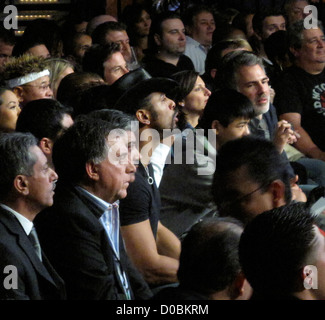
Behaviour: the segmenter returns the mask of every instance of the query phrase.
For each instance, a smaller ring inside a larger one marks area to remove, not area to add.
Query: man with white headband
[[[34,100],[53,97],[53,93],[50,87],[50,77],[49,79],[50,72],[46,67],[44,58],[30,55],[23,55],[16,58],[12,58],[9,62],[4,65],[3,78],[6,86],[13,90],[16,95],[17,96],[22,107],[28,102]]]

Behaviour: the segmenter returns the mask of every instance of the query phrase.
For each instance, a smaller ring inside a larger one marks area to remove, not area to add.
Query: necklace
[[[146,172],[148,177],[147,182],[148,180],[149,185],[152,185],[154,182],[154,180],[150,175],[149,171],[148,166],[144,166]]]

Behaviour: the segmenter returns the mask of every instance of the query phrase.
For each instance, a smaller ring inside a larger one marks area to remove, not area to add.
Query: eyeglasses
[[[36,85],[25,84],[22,86],[26,86],[35,87],[37,88],[41,91],[47,91],[50,87],[51,84],[49,82],[48,84]]]
[[[239,197],[237,199],[231,200],[222,201],[222,202],[219,207],[220,207],[220,210],[223,210],[228,209],[237,205],[237,206],[246,200],[252,195],[258,191],[268,186],[270,184],[269,182],[263,184],[254,190],[249,193]]]

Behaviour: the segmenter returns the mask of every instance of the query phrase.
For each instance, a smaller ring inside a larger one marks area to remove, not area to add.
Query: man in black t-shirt
[[[153,20],[150,31],[148,43],[149,50],[147,52],[143,60],[143,67],[149,72],[152,77],[168,77],[177,72],[185,70],[194,70],[194,66],[190,58],[185,55],[184,54],[186,43],[185,28],[183,22],[177,14],[172,12],[167,12],[159,15]]]
[[[276,94],[274,104],[280,119],[284,119],[291,123],[295,129],[301,136],[294,146],[300,151],[309,157],[318,159],[325,160],[325,100],[325,39],[321,24],[319,23],[317,29],[305,29],[303,19],[293,24],[288,30],[288,37],[290,52],[294,59],[294,65],[285,71],[277,84],[275,88]]]

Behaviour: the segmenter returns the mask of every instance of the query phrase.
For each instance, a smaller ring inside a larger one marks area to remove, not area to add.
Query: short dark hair
[[[38,99],[27,103],[22,110],[18,118],[16,127],[16,131],[23,132],[30,132],[39,140],[45,137],[50,139],[54,142],[59,136],[62,132],[63,128],[61,123],[65,114],[72,115],[72,108],[64,106],[56,100],[52,99]]]
[[[262,295],[270,295],[274,298],[289,295],[297,291],[301,288],[303,279],[300,278],[300,272],[303,267],[314,262],[312,261],[313,241],[315,237],[315,225],[314,218],[302,203],[294,203],[289,205],[273,209],[256,216],[245,228],[240,241],[239,250],[240,262],[242,266],[244,274],[256,293]]]
[[[114,31],[126,31],[126,26],[124,23],[120,22],[113,21],[109,21],[101,24],[97,26],[94,30],[91,35],[93,43],[94,44],[98,44],[103,45],[107,44],[106,36],[109,32]]]
[[[177,95],[176,99],[179,101],[183,100],[193,89],[195,85],[196,81],[199,76],[199,72],[197,72],[193,70],[185,70],[176,73],[171,76],[172,79],[178,82]]]
[[[200,292],[208,295],[225,289],[233,283],[241,269],[239,262],[238,247],[241,233],[243,229],[242,225],[236,220],[227,218],[207,218],[193,226],[182,242],[180,258],[180,265],[177,273],[179,281],[181,287]]]
[[[255,115],[253,106],[250,100],[244,95],[235,90],[229,89],[222,89],[212,93],[204,110],[202,118],[200,122],[200,127],[206,130],[211,129],[212,122],[217,119],[223,127],[226,127],[236,119],[241,118],[248,119],[252,119]]]
[[[103,79],[104,77],[104,65],[105,61],[109,59],[114,53],[119,52],[120,52],[120,45],[116,43],[107,43],[109,44],[102,45],[96,44],[92,46],[86,51],[84,56],[82,62],[83,71],[88,72],[96,73],[102,77]]]
[[[158,34],[161,38],[162,34],[162,25],[164,21],[172,19],[181,19],[180,15],[174,12],[166,11],[168,12],[163,12],[156,15],[154,17],[152,20],[148,37],[148,48],[146,52],[147,53],[153,54],[157,53],[159,48],[158,47],[155,41],[155,34]]]
[[[225,186],[231,184],[233,172],[241,167],[245,167],[251,180],[263,186],[262,191],[266,191],[268,187],[273,181],[278,180],[282,181],[285,186],[285,201],[289,204],[291,200],[290,178],[285,159],[281,156],[272,142],[265,139],[250,136],[246,136],[239,139],[229,141],[220,148],[216,157],[216,167],[212,185],[212,191],[214,200],[219,210],[220,215],[230,215],[245,223],[250,219],[245,213],[241,212],[240,208],[235,208],[239,210],[225,210],[222,204],[234,201],[234,195]]]
[[[185,26],[189,26],[190,27],[194,25],[194,20],[196,17],[198,15],[203,12],[210,12],[213,16],[213,12],[209,6],[203,4],[199,4],[197,5],[193,5],[187,8],[182,16],[182,20],[183,20]]]
[[[263,29],[263,22],[265,19],[266,18],[272,16],[282,16],[286,19],[285,13],[281,10],[278,8],[265,8],[255,13],[252,20],[252,25],[253,29],[257,34],[261,34]]]
[[[30,152],[30,148],[37,145],[37,141],[35,137],[29,133],[25,133],[14,132],[10,133],[4,133],[0,134],[0,165],[1,169],[0,182],[0,200],[4,200],[8,196],[12,190],[13,186],[13,182],[16,176],[21,174],[29,176],[33,174],[33,167],[37,160],[34,155]]]
[[[81,119],[76,121],[55,143],[53,147],[53,163],[59,176],[61,181],[72,183],[80,183],[85,178],[86,174],[85,164],[91,162],[98,163],[107,157],[108,152],[107,147],[107,137],[112,130],[116,128],[106,121],[98,119],[93,119],[89,117],[82,117]]]
[[[0,42],[2,42],[9,45],[14,46],[16,42],[16,38],[13,29],[7,30],[1,23],[0,25]]]

